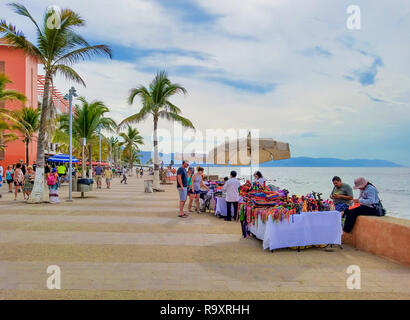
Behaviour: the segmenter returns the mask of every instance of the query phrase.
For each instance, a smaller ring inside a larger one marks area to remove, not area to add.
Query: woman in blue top
[[[6,180],[9,187],[9,193],[12,193],[13,191],[13,185],[14,179],[13,181],[14,172],[13,168],[10,164],[7,168],[6,175]]]
[[[357,218],[359,215],[374,216],[378,216],[379,214],[378,206],[381,206],[380,200],[378,196],[378,190],[368,181],[364,178],[360,177],[355,180],[354,189],[359,189],[360,193],[359,198],[352,201],[356,204],[360,203],[360,206],[353,209],[347,209],[344,211],[344,215],[346,218],[345,223],[343,229],[346,233],[350,233],[353,228]]]

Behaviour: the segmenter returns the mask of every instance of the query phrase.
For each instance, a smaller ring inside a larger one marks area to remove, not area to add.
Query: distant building
[[[13,83],[7,85],[7,89],[16,90],[24,94],[27,98],[26,106],[31,106],[37,109],[39,101],[41,101],[43,93],[44,77],[38,74],[38,66],[40,63],[36,58],[28,55],[22,50],[13,47],[0,40],[0,73],[4,73]],[[21,159],[25,162],[25,145],[21,136],[19,139],[7,144],[6,150],[0,153],[0,163],[4,168],[9,164],[17,163]],[[54,87],[52,91],[51,99],[59,112],[68,112],[68,102],[64,100],[62,94],[58,92]],[[30,161],[35,160],[37,155],[37,136],[34,136],[33,140],[29,147],[29,155]],[[10,110],[16,110],[22,107],[21,102],[13,102],[8,101],[0,103],[0,106]],[[56,146],[49,143],[47,143],[46,157],[56,153]]]

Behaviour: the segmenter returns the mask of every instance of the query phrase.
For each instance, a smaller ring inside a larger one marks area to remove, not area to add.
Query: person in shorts
[[[105,179],[106,181],[106,185],[107,189],[110,189],[110,184],[113,177],[113,173],[112,170],[108,167],[107,166],[104,172]]]
[[[179,197],[180,199],[179,204],[179,208],[180,208],[178,217],[184,218],[188,217],[188,215],[184,213],[184,206],[187,199],[187,174],[186,169],[189,165],[190,164],[186,161],[182,161],[182,166],[178,169],[177,174],[177,188],[179,192]]]
[[[195,200],[196,206],[196,212],[200,214],[200,203],[199,199],[200,199],[201,188],[206,189],[209,191],[209,189],[203,182],[203,177],[204,169],[198,165],[197,170],[197,174],[193,175],[190,182],[191,182],[188,188],[190,189],[190,199],[188,205],[188,211],[192,213],[192,205],[194,200]]]
[[[101,163],[98,163],[94,170],[95,172],[95,178],[97,185],[97,189],[101,189],[102,185],[102,180],[103,168],[101,167]]]
[[[14,175],[14,171],[12,166],[10,164],[7,168],[6,173],[6,181],[9,188],[9,193],[13,193],[13,186],[14,178],[13,180]]]
[[[20,192],[24,184],[24,175],[21,168],[23,168],[22,167],[21,163],[17,163],[16,168],[16,169],[14,172],[14,177],[13,177],[15,188],[15,199],[13,200],[17,200],[18,191],[19,192]]]

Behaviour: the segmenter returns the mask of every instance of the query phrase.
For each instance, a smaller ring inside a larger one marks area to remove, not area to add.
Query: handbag
[[[377,216],[384,216],[386,215],[386,211],[382,204],[382,203],[379,199],[379,203],[375,204],[374,207],[377,211]]]

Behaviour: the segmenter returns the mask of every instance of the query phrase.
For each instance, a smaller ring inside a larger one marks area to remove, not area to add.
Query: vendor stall
[[[239,189],[243,200],[240,204],[240,218],[247,226],[247,230],[257,238],[263,241],[263,248],[273,250],[280,248],[293,247],[302,247],[316,245],[341,244],[342,229],[340,212],[334,210],[334,206],[332,202],[328,200],[322,200],[319,193],[313,192],[305,196],[289,196],[287,190],[272,191],[259,185],[248,182]]]

